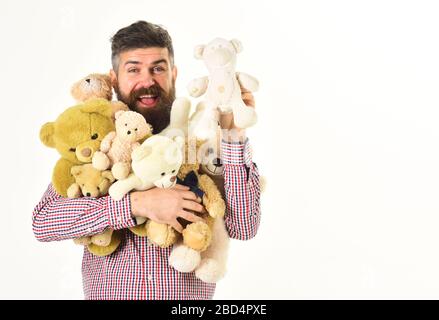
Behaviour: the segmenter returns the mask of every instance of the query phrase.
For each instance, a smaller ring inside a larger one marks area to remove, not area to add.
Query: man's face
[[[171,65],[169,55],[167,48],[151,47],[128,50],[121,53],[120,52],[118,70],[111,70],[110,74],[113,86],[117,95],[118,99],[127,104],[131,110],[141,113],[145,117],[146,121],[152,125],[154,129],[154,133],[157,133],[164,129],[169,123],[171,106],[175,98],[175,81],[177,73],[176,67]]]

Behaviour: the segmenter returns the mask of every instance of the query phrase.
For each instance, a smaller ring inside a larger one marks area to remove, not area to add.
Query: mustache
[[[129,96],[129,105],[134,105],[139,97],[143,95],[151,95],[156,96],[159,98],[164,95],[164,92],[162,88],[156,84],[153,85],[147,88],[143,87],[131,92]]]

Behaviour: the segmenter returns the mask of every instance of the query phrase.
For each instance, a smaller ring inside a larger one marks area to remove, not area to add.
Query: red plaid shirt
[[[121,201],[114,201],[111,197],[91,198],[86,197],[74,199],[63,198],[50,186],[33,212],[33,231],[38,241],[57,241],[100,233],[109,227],[115,230],[123,229],[123,239],[117,250],[109,256],[101,257],[90,254],[85,247],[82,266],[84,294],[86,299],[212,299],[216,285],[203,282],[195,277],[195,273],[181,273],[169,266],[168,258],[172,248],[161,248],[150,243],[146,237],[138,237],[125,228],[136,225],[131,213],[130,196],[125,196]],[[225,223],[230,237],[234,239],[247,240],[256,235],[260,221],[260,207],[259,203],[260,191],[258,169],[251,159],[248,141],[244,144],[221,143],[224,168],[224,186],[227,208]]]

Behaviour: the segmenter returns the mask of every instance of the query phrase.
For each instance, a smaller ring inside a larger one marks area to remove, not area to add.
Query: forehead
[[[130,61],[135,61],[139,63],[148,65],[157,61],[165,59],[168,63],[170,62],[169,53],[167,48],[153,47],[146,48],[138,48],[124,51],[120,53],[119,57],[121,66]]]

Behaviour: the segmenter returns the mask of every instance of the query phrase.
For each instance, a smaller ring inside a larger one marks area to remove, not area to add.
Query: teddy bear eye
[[[98,134],[96,133],[93,135],[92,135],[91,139],[95,140],[96,139],[98,138]]]
[[[76,148],[70,148],[69,151],[74,152],[76,151]]]
[[[101,188],[97,187],[97,190],[100,191],[100,189]]]
[[[136,131],[139,129],[135,128],[135,132]]]
[[[127,123],[125,123],[125,126],[127,126]]]
[[[175,173],[176,170],[172,170],[172,173]]]
[[[163,172],[162,171],[161,176],[165,176],[165,172]]]

